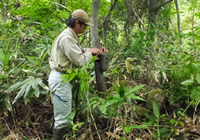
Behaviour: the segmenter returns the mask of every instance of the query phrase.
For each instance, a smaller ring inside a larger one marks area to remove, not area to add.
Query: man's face
[[[80,29],[81,33],[85,33],[84,32],[87,26],[86,24],[80,24]]]
[[[76,34],[80,34],[84,33],[85,29],[86,29],[87,25],[83,23],[81,25],[80,21],[76,20],[75,25],[75,27],[73,29]]]
[[[84,33],[85,30],[87,26],[86,24],[80,24],[78,21],[77,28],[78,34],[80,34]]]

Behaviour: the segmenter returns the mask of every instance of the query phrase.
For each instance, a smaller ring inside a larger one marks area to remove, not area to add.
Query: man
[[[82,34],[85,30],[87,25],[92,25],[89,21],[88,14],[84,11],[80,9],[74,11],[68,19],[67,26],[69,27],[63,31],[55,40],[52,47],[51,54],[49,62],[51,70],[51,72],[49,76],[49,84],[50,90],[53,95],[54,118],[55,122],[54,121],[53,138],[56,140],[62,140],[67,131],[67,116],[71,113],[72,107],[72,87],[70,83],[71,82],[63,82],[61,76],[65,73],[67,69],[71,69],[71,70],[75,67],[81,66],[85,64],[91,60],[93,56],[94,55],[98,55],[102,52],[100,51],[107,52],[108,52],[108,50],[104,48],[101,50],[97,48],[90,48],[85,49],[80,46],[78,42],[79,39],[77,35]]]

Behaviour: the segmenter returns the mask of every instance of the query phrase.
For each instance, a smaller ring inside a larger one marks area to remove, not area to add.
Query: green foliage
[[[64,82],[68,81],[69,82],[73,80],[77,75],[78,73],[78,69],[75,69],[73,73],[69,68],[66,73],[67,74],[63,74],[62,77],[62,79],[64,79],[63,83]]]
[[[89,82],[93,82],[91,81],[95,79],[91,79],[92,77],[91,78],[92,73],[87,72],[90,70],[91,71],[94,66],[94,62],[97,58],[98,57],[94,56],[91,61],[92,62],[89,62],[83,66],[79,69],[75,69],[72,71],[68,69],[65,75],[64,73],[62,76],[62,80],[63,78],[64,82],[69,81],[69,82],[75,80],[73,81],[78,80],[80,81],[80,87],[81,91],[80,89],[81,93],[83,93],[84,94],[88,92],[89,88]]]
[[[126,133],[130,133],[131,131],[131,129],[148,129],[148,126],[142,125],[134,125],[132,126],[126,126],[125,125],[124,130]]]
[[[85,122],[80,122],[75,124],[73,121],[77,111],[75,110],[74,110],[67,116],[66,120],[67,118],[68,124],[69,126],[67,127],[72,127],[73,132],[74,134],[76,130],[77,132],[78,128],[78,127],[82,126],[84,123]],[[70,134],[66,134],[65,136],[66,136]]]
[[[131,100],[139,100],[144,101],[144,99],[143,99],[138,96],[134,94],[136,92],[144,87],[144,85],[139,85],[133,88],[129,89],[124,89],[124,88],[121,84],[120,87],[117,87],[116,94],[108,96],[108,99],[106,100],[102,98],[98,97],[94,97],[90,98],[90,105],[91,105],[93,109],[99,106],[99,108],[102,113],[111,117],[116,117],[114,116],[118,115],[118,111],[115,110],[121,109],[119,108],[125,103],[130,101]]]
[[[11,58],[11,54],[7,53],[4,53],[2,49],[0,49],[0,63],[1,67],[4,67],[0,69],[4,69],[6,71],[8,68],[8,64]]]
[[[24,95],[24,100],[26,105],[30,100],[32,96],[33,98],[34,94],[36,97],[39,97],[40,93],[39,86],[40,86],[45,89],[48,90],[48,87],[44,84],[40,78],[35,78],[31,76],[29,78],[24,80],[25,81],[19,82],[9,88],[9,90],[13,91],[18,90],[16,91],[20,90],[19,91],[16,97],[14,98],[13,103],[14,104],[20,97]]]
[[[2,93],[0,95],[0,109],[4,110],[2,111],[7,111],[7,110],[11,111],[12,110],[12,106],[10,100],[10,96]]]
[[[56,6],[52,0],[33,0],[35,1],[30,1],[22,2],[23,6],[16,10],[11,11],[12,13],[25,17],[24,23],[27,24],[32,24],[36,26],[39,26],[41,30],[47,29],[51,30],[56,27],[54,26],[58,26],[61,24],[56,24],[56,20],[60,18],[61,19],[66,19],[69,15],[70,14],[63,10],[58,10],[57,11]],[[59,16],[62,15],[62,17]]]
[[[134,57],[145,56],[145,52],[149,50],[147,49],[150,49],[152,41],[151,43],[150,38],[151,35],[148,35],[148,32],[144,30],[138,30],[132,33],[132,37],[130,41],[131,41],[130,44],[126,44],[128,45],[124,48],[126,51],[126,56],[134,56],[132,55],[136,56]]]
[[[175,112],[184,120],[187,116],[183,111],[191,102],[194,107],[199,106],[200,96],[200,74],[199,53],[200,35],[199,20],[200,16],[199,7],[199,0],[179,1],[181,20],[181,32],[177,33],[177,14],[175,6],[173,2],[164,6],[158,10],[156,23],[150,28],[148,27],[149,15],[149,10],[145,0],[139,1],[118,0],[116,5],[109,14],[110,7],[114,1],[101,0],[99,12],[99,30],[101,45],[108,48],[112,60],[106,73],[107,77],[108,92],[104,93],[96,93],[94,70],[93,69],[95,60],[83,67],[72,71],[68,70],[62,80],[71,82],[80,81],[80,83],[76,83],[76,89],[80,85],[79,101],[78,111],[86,112],[87,117],[94,115],[94,120],[90,123],[84,123],[91,126],[97,120],[94,113],[98,112],[99,118],[107,116],[114,119],[115,125],[112,129],[121,125],[126,133],[121,139],[130,139],[130,137],[140,134],[134,132],[135,129],[146,129],[153,134],[151,138],[159,139],[167,139],[173,127],[177,124],[181,127],[184,127],[184,122],[177,120],[177,118],[170,118],[164,114],[160,110],[157,104],[153,102],[153,108],[152,113],[147,113],[144,117],[138,118],[136,124],[133,122],[135,106],[143,101],[142,94],[139,97],[139,91],[143,88],[144,95],[150,89],[159,88],[164,90],[169,95],[170,107],[173,105],[173,111],[170,110],[169,115]],[[23,96],[26,104],[33,98],[37,98],[42,94],[48,97],[47,83],[47,78],[50,71],[48,60],[51,48],[51,44],[56,37],[65,27],[65,21],[73,10],[82,8],[91,15],[91,8],[92,0],[78,0],[74,1],[58,0],[20,0],[16,1],[8,0],[2,0],[0,3],[0,70],[0,107],[5,113],[8,109],[12,114],[16,114],[12,109],[12,102],[18,105],[19,98]],[[84,124],[81,122],[73,123],[74,113],[73,111],[71,121],[74,132]],[[119,84],[118,81],[125,80],[135,81],[136,85],[123,84]],[[83,39],[90,34],[84,34],[82,37],[83,43],[89,46],[91,41]],[[128,65],[128,71],[124,60],[129,60]],[[183,43],[179,44],[180,37]],[[177,110],[182,107],[181,111]],[[142,84],[146,84],[145,88]],[[24,135],[24,139],[28,139]],[[46,104],[50,103],[47,100]],[[106,22],[104,22],[107,16]],[[100,97],[101,95],[105,98]]]
[[[174,77],[174,84],[181,86],[182,85],[187,88],[178,89],[182,92],[179,96],[179,94],[175,94],[172,96],[176,96],[177,99],[182,99],[182,102],[186,103],[187,101],[188,103],[188,98],[189,96],[191,100],[194,100],[194,104],[196,105],[200,104],[199,103],[200,98],[198,93],[199,89],[199,81],[200,69],[200,65],[199,63],[194,61],[192,62],[189,61],[188,64],[185,65],[175,66],[173,77]],[[180,101],[179,102],[180,104]]]

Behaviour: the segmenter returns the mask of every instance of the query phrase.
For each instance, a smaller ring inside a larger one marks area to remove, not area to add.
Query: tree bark
[[[91,23],[95,24],[93,25],[95,26],[91,26],[91,30],[92,46],[95,47],[100,48],[100,43],[98,31],[98,15],[100,0],[93,0],[92,6]],[[107,90],[105,80],[103,73],[103,72],[100,68],[100,61],[98,60],[96,61],[95,62],[95,70],[97,86],[98,91],[103,92],[105,92]]]
[[[95,47],[100,48],[100,44],[98,30],[98,15],[100,0],[93,0],[92,7],[91,19],[91,23],[95,25],[93,26],[91,26],[91,32],[92,46]]]
[[[173,1],[174,0],[169,0],[159,5],[156,4],[160,1],[158,0],[149,0],[149,23],[150,27],[153,27],[153,24],[155,24],[156,20],[157,13],[160,8],[164,6]]]
[[[174,0],[176,7],[177,15],[177,19],[178,31],[180,34],[181,31],[180,18],[179,10],[178,1],[176,0]],[[179,44],[182,44],[182,39],[180,39],[179,42]]]

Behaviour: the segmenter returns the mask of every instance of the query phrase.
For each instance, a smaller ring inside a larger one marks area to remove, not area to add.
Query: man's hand
[[[91,55],[99,55],[101,51],[99,50],[101,49],[96,48],[92,48],[88,50],[93,54]]]

